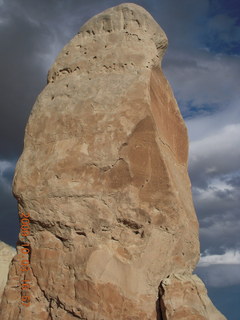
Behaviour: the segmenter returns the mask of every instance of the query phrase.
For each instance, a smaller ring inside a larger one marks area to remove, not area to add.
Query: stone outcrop
[[[9,266],[11,262],[12,259],[16,253],[16,250],[10,246],[5,243],[1,241],[0,242],[0,302],[3,292],[4,288],[6,284],[9,270]]]
[[[208,296],[205,286],[201,280],[195,275],[178,274],[174,274],[165,279],[161,282],[160,291],[160,308],[162,315],[162,320],[222,320],[226,318],[215,308]]]
[[[48,84],[38,97],[29,119],[26,129],[23,153],[16,167],[13,190],[19,205],[19,213],[26,212],[30,214],[31,234],[25,238],[20,235],[18,249],[19,254],[24,242],[29,242],[31,250],[29,254],[30,268],[24,275],[18,268],[20,258],[16,257],[10,271],[10,276],[3,298],[1,315],[5,320],[32,319],[48,320],[53,319],[69,320],[74,319],[101,320],[212,319],[225,319],[221,315],[212,318],[206,313],[200,313],[204,307],[197,296],[198,284],[194,287],[194,296],[183,296],[185,310],[189,310],[189,315],[182,314],[181,292],[190,290],[192,283],[191,274],[199,258],[198,223],[192,202],[191,187],[187,171],[188,147],[187,130],[170,87],[162,72],[160,65],[167,45],[167,36],[147,11],[134,4],[124,4],[107,10],[88,21],[64,48],[49,71]],[[31,302],[29,307],[21,306],[21,288],[17,285],[23,277],[32,282],[29,291]],[[196,297],[199,313],[199,318],[194,318],[192,301]],[[169,297],[175,287],[176,305]],[[182,274],[183,281],[174,278],[174,274]],[[207,296],[203,289],[201,295]]]

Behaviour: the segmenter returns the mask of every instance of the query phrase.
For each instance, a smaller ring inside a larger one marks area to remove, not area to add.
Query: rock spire
[[[16,167],[13,190],[19,205],[19,213],[30,213],[30,236],[21,237],[17,248],[19,254],[25,240],[30,244],[29,260],[31,266],[25,275],[19,270],[17,256],[10,270],[10,277],[4,293],[1,309],[1,318],[8,320],[56,319],[67,320],[79,319],[92,320],[187,320],[225,320],[208,299],[203,285],[197,277],[191,275],[199,259],[198,223],[192,201],[191,186],[187,171],[188,151],[188,141],[187,130],[169,84],[161,69],[161,60],[167,47],[167,38],[164,32],[144,8],[130,3],[108,9],[89,20],[63,49],[48,73],[48,84],[38,97],[31,113],[26,129],[23,152]],[[29,292],[31,303],[29,307],[21,306],[21,289],[18,285],[23,276],[31,281]]]

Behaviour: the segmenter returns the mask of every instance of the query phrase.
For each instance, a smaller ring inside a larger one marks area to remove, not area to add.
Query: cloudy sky
[[[169,39],[169,48],[163,62],[163,69],[172,86],[180,108],[188,127],[190,139],[190,150],[189,171],[192,183],[194,202],[200,223],[201,249],[202,255],[197,271],[207,285],[211,298],[220,310],[231,320],[239,320],[240,307],[240,132],[240,4],[238,0],[140,0],[134,2],[146,8],[164,29]],[[1,112],[0,119],[0,204],[1,208],[0,223],[0,239],[12,245],[16,242],[18,231],[16,203],[11,194],[11,182],[16,162],[22,151],[24,129],[32,106],[38,94],[46,84],[47,71],[60,50],[78,31],[81,25],[92,16],[107,8],[121,3],[121,1],[112,0],[0,0],[0,68],[1,72],[0,85]]]

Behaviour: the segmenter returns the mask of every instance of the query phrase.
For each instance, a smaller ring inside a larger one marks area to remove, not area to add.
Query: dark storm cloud
[[[239,191],[240,187],[240,172],[237,172],[236,176],[232,177],[228,178],[230,177],[225,178],[226,183],[235,188]]]
[[[1,157],[15,157],[20,153],[22,146],[24,127],[32,105],[37,94],[44,84],[46,76],[38,57],[47,52],[48,46],[52,41],[52,35],[44,24],[37,24],[30,20],[10,0],[9,5],[5,10],[4,22],[1,23],[0,34],[1,45],[0,49],[1,61],[1,71],[0,86],[1,106],[0,129],[1,144],[3,148],[1,151]]]

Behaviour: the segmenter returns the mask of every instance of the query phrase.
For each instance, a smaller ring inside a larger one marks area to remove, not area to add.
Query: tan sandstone
[[[29,242],[31,247],[29,272],[24,276],[20,270],[17,256],[10,270],[10,276],[3,298],[1,316],[6,320],[49,320],[54,319],[69,320],[76,319],[99,320],[160,320],[159,301],[159,285],[167,277],[174,274],[191,274],[199,258],[198,223],[192,202],[191,187],[187,171],[188,147],[187,130],[169,84],[161,70],[161,60],[167,45],[167,36],[146,10],[134,4],[123,4],[107,10],[89,20],[75,37],[62,50],[49,72],[47,85],[37,99],[30,116],[26,129],[23,153],[16,167],[13,190],[19,205],[19,212],[29,212],[31,216],[31,235],[24,239],[20,236],[20,240]],[[24,277],[31,280],[31,304],[28,308],[21,306],[21,290],[17,283]],[[169,286],[162,300],[162,306],[167,306]],[[171,319],[166,311],[165,319]],[[18,251],[22,248],[19,241]]]
[[[9,266],[11,262],[12,259],[16,253],[16,250],[12,247],[1,241],[0,242],[0,302],[3,292],[4,288],[6,284],[9,270]]]
[[[160,287],[160,295],[161,299],[160,304],[162,315],[163,320],[224,320],[225,318],[214,306],[210,300],[207,295],[207,291],[203,282],[195,275],[178,274],[174,274],[163,280]]]

